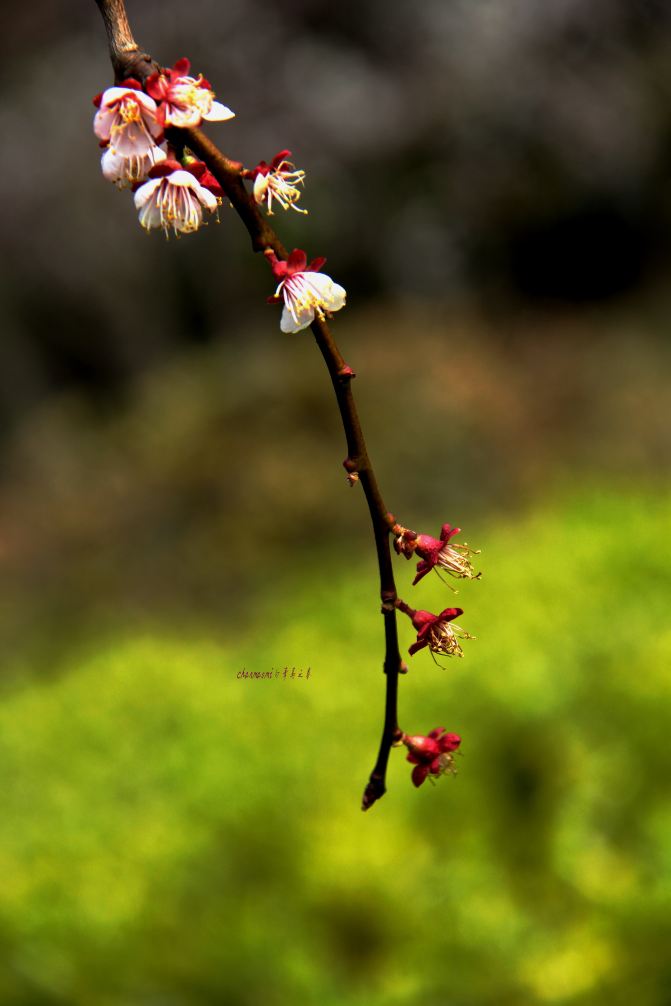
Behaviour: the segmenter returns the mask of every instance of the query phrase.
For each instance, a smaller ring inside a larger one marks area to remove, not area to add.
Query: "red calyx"
[[[276,154],[272,159],[270,166],[272,170],[276,170],[281,167],[282,163],[283,163],[291,157],[291,150],[285,149]]]
[[[178,170],[184,170],[181,164],[175,160],[169,158],[152,166],[148,173],[148,178],[154,178],[167,176]]]
[[[241,173],[242,177],[254,180],[259,175],[265,176],[270,173],[271,167],[265,161],[261,161],[252,169],[244,169]]]
[[[308,266],[306,253],[300,249],[295,249],[291,252],[286,261],[278,259],[275,253],[270,249],[266,249],[265,254],[273,271],[274,276],[279,279],[284,279],[298,273],[309,271],[319,271],[327,260],[324,257],[313,259]]]
[[[192,160],[185,164],[184,169],[191,173],[203,187],[207,189],[213,194],[218,197],[223,197],[223,189],[215,177],[209,170],[204,162],[197,160]]]
[[[176,61],[170,73],[176,77],[188,76],[191,66],[190,59],[183,57]]]

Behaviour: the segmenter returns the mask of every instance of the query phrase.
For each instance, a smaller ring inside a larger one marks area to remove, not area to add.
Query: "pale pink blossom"
[[[282,332],[295,333],[309,326],[316,317],[323,320],[325,316],[342,308],[346,301],[346,291],[328,276],[319,271],[325,262],[324,258],[315,259],[308,266],[305,252],[299,249],[294,249],[286,261],[277,259],[276,255],[270,249],[265,253],[271,265],[274,275],[280,282],[271,300],[283,301],[284,305],[280,325]]]
[[[107,146],[113,152],[127,158],[141,158],[149,154],[162,138],[163,130],[156,117],[157,107],[153,99],[135,86],[136,82],[127,82],[126,86],[116,86],[109,88],[95,101],[99,107],[94,119],[94,131],[103,146]]]
[[[214,211],[218,205],[217,197],[200,183],[190,171],[183,169],[179,163],[171,160],[166,160],[154,167],[150,172],[150,179],[136,191],[134,197],[135,205],[139,212],[139,223],[147,230],[162,228],[167,237],[171,229],[175,234],[195,232],[203,223],[203,210]]]
[[[173,68],[164,73],[153,75],[147,79],[145,87],[149,95],[159,103],[158,112],[158,120],[165,125],[183,128],[197,127],[203,119],[210,121],[224,121],[232,118],[235,114],[226,106],[214,100],[214,93],[208,81],[200,75],[196,78],[189,75],[190,61],[184,58],[177,61]]]
[[[292,154],[289,150],[283,150],[276,155],[269,164],[262,160],[255,168],[242,172],[243,177],[253,179],[253,197],[258,205],[265,203],[269,215],[273,215],[272,206],[274,198],[284,210],[291,209],[304,214],[308,211],[300,208],[296,204],[301,194],[301,190],[298,186],[304,183],[305,171],[296,169],[292,162],[286,159]]]

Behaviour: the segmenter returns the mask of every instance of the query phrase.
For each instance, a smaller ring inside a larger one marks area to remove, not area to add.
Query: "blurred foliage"
[[[373,570],[354,561],[339,564],[335,556],[302,580],[278,574],[243,626],[217,642],[211,631],[118,632],[91,638],[49,677],[33,680],[9,674],[0,711],[0,870],[0,999],[9,1005],[285,1004],[291,1002],[348,1006],[597,1004],[666,1006],[671,980],[667,949],[671,938],[670,687],[671,634],[668,627],[669,497],[654,490],[608,491],[595,488],[538,506],[530,516],[477,526],[485,578],[460,590],[464,626],[480,637],[443,671],[419,655],[402,683],[402,726],[416,732],[442,724],[464,736],[459,776],[414,792],[401,752],[393,752],[388,795],[365,816],[357,806],[379,739],[383,686]],[[238,671],[311,667],[311,679],[238,680]],[[421,604],[436,609],[446,601],[445,587],[433,577],[421,586]],[[409,592],[411,566],[399,565],[401,591]],[[403,646],[413,637],[404,623]]]
[[[72,392],[54,397],[26,417],[5,453],[0,491],[0,644],[5,652],[25,651],[30,664],[48,670],[93,630],[175,621],[181,624],[248,621],[255,601],[285,567],[315,568],[338,540],[355,556],[370,554],[369,527],[360,490],[348,488],[340,462],[346,452],[328,380],[310,336],[281,337],[274,313],[256,340],[192,348],[137,380],[124,396],[102,406]],[[422,304],[349,311],[340,344],[357,373],[355,390],[370,450],[388,504],[405,524],[436,532],[442,520],[457,522],[470,531],[485,513],[514,514],[568,480],[654,483],[671,465],[667,378],[671,349],[658,338],[667,318],[665,307],[637,302],[584,315],[540,313],[502,316],[494,324],[471,312],[440,312]]]

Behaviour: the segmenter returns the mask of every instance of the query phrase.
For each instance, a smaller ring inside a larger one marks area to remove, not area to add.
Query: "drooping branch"
[[[348,456],[344,464],[350,476],[360,481],[367,503],[372,523],[379,570],[385,641],[384,671],[386,678],[385,714],[378,757],[363,796],[363,810],[369,809],[384,793],[387,764],[391,748],[401,735],[397,719],[398,676],[402,668],[398,644],[395,601],[397,597],[388,536],[395,520],[385,506],[368,453],[351,386],[355,374],[345,361],[325,320],[315,318],[311,330],[326,364],[333,386],[347,442]],[[203,161],[220,184],[227,198],[248,231],[254,252],[272,251],[281,259],[287,259],[287,251],[274,230],[260,212],[241,177],[242,166],[222,153],[199,128],[178,129],[172,126],[165,135],[179,148],[187,147]],[[130,29],[123,0],[95,0],[102,14],[107,33],[110,57],[117,82],[133,77],[143,82],[159,68],[151,56],[140,51]]]

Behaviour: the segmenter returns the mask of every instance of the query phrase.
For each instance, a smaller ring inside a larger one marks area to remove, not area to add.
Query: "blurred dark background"
[[[666,285],[669,257],[671,134],[671,10],[665,2],[534,0],[437,0],[325,4],[202,1],[185,22],[183,7],[171,0],[130,5],[136,37],[165,64],[186,49],[195,67],[215,80],[219,96],[238,112],[234,121],[213,131],[224,150],[250,164],[288,145],[309,176],[304,199],[310,217],[277,220],[287,239],[328,256],[355,309],[383,299],[387,304],[413,298],[460,306],[466,299],[495,322],[505,310],[589,307]],[[21,12],[2,15],[5,48],[2,126],[9,147],[3,175],[3,330],[0,388],[5,432],[56,387],[82,387],[101,408],[141,371],[192,343],[249,341],[268,318],[260,295],[269,284],[262,265],[247,254],[247,239],[231,213],[222,213],[222,225],[169,248],[139,231],[129,197],[102,183],[90,127],[90,96],[111,81],[95,5],[75,4],[65,20],[58,5],[36,2]]]
[[[406,524],[432,533],[448,519],[482,549],[483,582],[461,587],[466,627],[479,637],[446,672],[417,657],[402,687],[402,727],[420,732],[442,723],[464,735],[460,777],[414,793],[400,756],[392,764],[389,796],[366,817],[357,805],[377,744],[382,701],[375,568],[363,499],[343,478],[344,444],[326,376],[309,334],[281,336],[271,275],[230,208],[198,234],[168,241],[139,229],[130,195],[103,182],[89,99],[112,81],[102,24],[93,0],[64,7],[38,0],[0,15],[3,49],[0,125],[4,143],[0,367],[0,873],[0,999],[11,1006],[185,1006],[192,1004],[362,1006],[668,1006],[671,915],[669,537],[671,245],[671,5],[660,0],[365,0],[332,4],[259,0],[130,0],[129,15],[137,40],[166,66],[186,55],[238,116],[208,130],[228,155],[252,165],[286,147],[308,175],[302,202],[310,216],[275,215],[284,243],[328,258],[327,271],[349,290],[332,330],[357,375],[355,393],[386,501]],[[303,690],[243,688],[235,673],[288,665],[314,668]],[[427,577],[413,596],[436,611],[453,602],[444,585]],[[398,564],[399,591],[409,594],[412,566]]]

